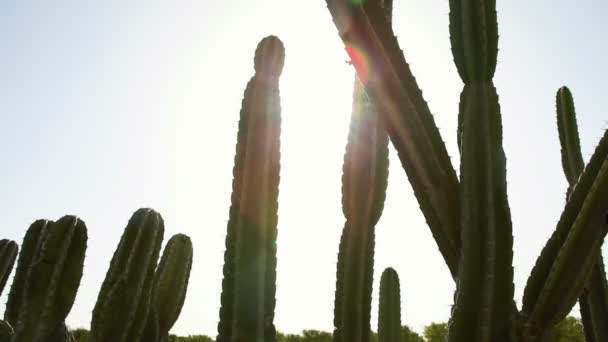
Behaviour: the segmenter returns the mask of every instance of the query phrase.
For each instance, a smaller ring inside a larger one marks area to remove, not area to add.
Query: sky
[[[332,330],[337,250],[344,219],[341,208],[341,172],[351,110],[354,72],[323,0],[263,0],[174,0],[92,1],[72,0],[1,0],[0,5],[0,183],[0,237],[21,241],[29,224],[40,218],[57,219],[66,214],[78,215],[87,223],[89,238],[84,274],[74,307],[66,321],[70,327],[88,327],[94,304],[112,255],[130,215],[140,207],[154,207],[165,219],[165,241],[178,232],[191,236],[194,246],[194,261],[186,302],[173,333],[216,335],[221,289],[221,278],[239,110],[246,83],[253,74],[253,53],[258,42],[267,35],[276,35],[285,43],[286,57],[281,83],[282,120],[276,324],[280,331],[298,332],[304,329]],[[555,93],[560,86],[568,84],[574,95],[584,160],[588,160],[608,123],[602,104],[608,91],[606,3],[593,0],[510,0],[497,3],[500,39],[496,82],[502,108],[509,197],[513,223],[516,302],[520,305],[526,278],[564,208],[566,182],[562,171],[555,115]],[[389,183],[383,216],[376,228],[376,240],[372,327],[377,327],[378,282],[383,269],[391,265],[400,274],[402,295],[402,322],[419,331],[428,323],[448,320],[455,287],[417,204],[395,152],[391,149]],[[447,0],[395,0],[393,25],[401,46],[440,129],[455,168],[459,168],[455,133],[461,82],[454,67],[449,42]],[[5,303],[7,288],[0,302]]]

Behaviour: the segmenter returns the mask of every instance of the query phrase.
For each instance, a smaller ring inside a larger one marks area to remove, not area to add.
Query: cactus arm
[[[381,276],[379,302],[378,325],[378,336],[379,342],[402,342],[401,329],[401,311],[400,288],[399,279],[395,270],[391,268],[386,268]]]
[[[158,320],[158,327],[161,337],[167,338],[169,331],[178,319],[185,300],[192,263],[193,251],[191,240],[188,236],[181,234],[176,234],[167,243],[156,272],[152,290],[153,306],[156,317],[150,318]]]
[[[569,188],[568,193],[570,193],[572,188],[576,183],[584,168],[584,163],[581,151],[574,104],[571,92],[567,87],[563,87],[558,90],[556,98],[557,119],[563,169],[569,184]]]
[[[592,271],[604,237],[608,228],[606,221],[606,205],[608,198],[608,131],[606,131],[584,171],[573,189],[555,230],[536,262],[525,288],[522,311],[526,319],[526,330],[528,335],[534,338],[547,328],[564,318],[576,301]]]
[[[236,234],[235,249],[233,322],[225,322],[232,325],[232,335],[227,341],[234,342],[249,341],[253,342],[276,341],[276,331],[274,325],[275,270],[270,268],[276,267],[276,249],[278,193],[280,162],[280,101],[278,83],[284,61],[284,50],[282,42],[273,35],[262,40],[256,50],[254,64],[256,73],[248,85],[243,103],[249,105],[242,109],[247,117],[246,153],[243,157],[243,167],[241,177],[241,192],[235,229]]]
[[[18,246],[16,242],[9,240],[4,239],[0,241],[0,295],[1,295],[11,273],[18,254]]]
[[[10,342],[14,334],[14,332],[10,324],[9,323],[2,320],[0,320],[0,342]]]
[[[18,322],[15,328],[15,335],[14,342],[45,341],[52,341],[55,336],[61,333],[65,319],[72,307],[82,276],[87,240],[87,230],[83,221],[73,216],[65,216],[56,222],[51,224],[41,238],[43,244],[36,252],[26,284],[23,300],[19,311]]]
[[[377,1],[365,1],[360,3],[346,0],[325,0],[342,40],[368,93],[381,116],[391,140],[396,149],[426,220],[453,277],[457,275],[458,261],[460,250],[460,233],[459,222],[460,202],[458,196],[458,179],[431,113],[404,57],[383,10]]]
[[[164,223],[161,215],[151,209],[139,209],[134,213],[126,227],[119,244],[114,254],[94,307],[91,325],[91,337],[93,342],[124,342],[139,341],[146,323],[150,304],[149,295],[164,232]]]
[[[52,222],[47,220],[38,220],[31,224],[26,233],[22,244],[17,263],[17,267],[8,297],[4,318],[9,324],[15,327],[18,321],[19,313],[22,303],[25,297],[25,291],[31,268],[37,252],[42,244],[45,233]]]
[[[564,86],[559,89],[556,96],[556,105],[557,121],[561,150],[563,170],[569,184],[567,195],[569,196],[575,186],[584,168],[584,163],[581,150],[575,108],[572,94],[568,88]],[[603,259],[600,251],[589,280],[588,288],[579,299],[581,316],[587,342],[601,341],[608,340],[608,307],[605,300],[607,283],[603,267]]]

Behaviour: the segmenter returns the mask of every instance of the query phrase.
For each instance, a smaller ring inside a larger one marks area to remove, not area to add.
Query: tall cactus
[[[155,270],[164,233],[164,223],[160,214],[153,210],[145,208],[137,210],[130,219],[114,254],[94,308],[91,326],[91,338],[93,342],[135,342],[140,340],[147,320],[150,304],[150,293]]]
[[[586,291],[579,298],[580,311],[585,333],[586,341],[591,342],[608,341],[608,285],[604,268],[601,250],[594,264]],[[570,91],[567,87],[563,87],[558,90],[556,97],[557,120],[561,149],[563,169],[569,184],[567,195],[570,195],[584,169],[584,162],[581,151],[574,102]]]
[[[366,93],[359,77],[355,81],[353,95],[353,107],[349,135],[344,160],[342,182],[342,199],[343,211],[346,219],[340,243],[337,266],[334,312],[334,328],[333,341],[338,342],[366,342],[370,340],[370,324],[375,235],[375,227],[382,213],[386,192],[388,173],[388,138],[385,127]],[[385,3],[385,13],[388,17],[392,11],[392,3]]]
[[[87,230],[83,221],[73,216],[64,216],[56,222],[48,224],[40,231],[38,248],[34,251],[26,251],[31,246],[24,243],[22,252],[26,255],[33,254],[33,258],[28,265],[29,270],[24,280],[22,296],[18,310],[17,323],[14,327],[15,335],[13,342],[55,342],[65,329],[65,320],[72,307],[81,280],[87,243]]]
[[[16,242],[9,240],[4,239],[0,241],[0,295],[1,295],[11,273],[18,254],[18,246]]]
[[[407,174],[419,204],[439,248],[453,277],[457,277],[460,248],[460,204],[458,179],[427,103],[403,55],[381,2],[377,0],[363,1],[335,0],[326,0],[327,6],[359,76],[363,80],[367,92],[383,120],[392,143],[397,150],[401,163]]]
[[[167,342],[169,332],[179,316],[185,300],[192,263],[193,251],[191,240],[188,236],[181,234],[176,234],[168,242],[164,250],[159,264],[155,273],[151,295],[152,299],[151,312],[153,314],[148,317],[148,325],[152,327],[158,335],[150,339],[145,339],[145,341],[154,342],[154,341]]]
[[[254,64],[255,74],[250,81],[245,92],[240,117],[237,150],[235,161],[232,202],[226,244],[222,300],[217,342],[276,342],[276,330],[274,324],[276,269],[276,253],[278,194],[280,163],[280,103],[278,83],[283,66],[285,54],[283,44],[277,37],[269,36],[260,41],[255,53]]]
[[[379,342],[402,342],[401,329],[401,308],[400,287],[398,274],[394,269],[389,267],[382,274],[380,284],[378,323],[378,336]]]

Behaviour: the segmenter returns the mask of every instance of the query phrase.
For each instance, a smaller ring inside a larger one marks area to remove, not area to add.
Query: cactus
[[[398,273],[391,267],[385,269],[381,276],[380,287],[378,325],[378,336],[379,342],[402,342],[401,329],[401,311],[400,288]]]
[[[27,251],[32,246],[24,242],[22,252],[24,256],[34,255],[27,266],[29,269],[23,283],[22,296],[17,313],[17,324],[14,324],[15,335],[13,342],[47,341],[54,342],[65,328],[65,320],[72,307],[82,276],[87,240],[87,230],[83,221],[73,216],[64,216],[56,222],[39,226],[46,228],[39,231],[37,248],[33,251]]]
[[[14,277],[9,294],[4,315],[4,319],[12,326],[16,326],[21,305],[24,298],[24,293],[31,269],[37,253],[43,241],[42,237],[46,234],[48,227],[53,222],[46,220],[38,220],[30,225],[25,235],[21,248]]]
[[[349,135],[344,160],[342,182],[342,199],[343,211],[346,219],[341,238],[338,255],[334,312],[334,329],[333,340],[337,342],[348,341],[368,342],[370,338],[370,324],[375,234],[375,226],[382,213],[386,192],[388,173],[388,137],[384,126],[364,90],[360,78],[356,78],[353,93],[353,108]],[[392,3],[387,3],[384,9],[388,17],[392,11]]]
[[[398,154],[431,231],[453,277],[457,277],[460,248],[460,207],[458,179],[430,110],[405,59],[402,54],[386,13],[379,0],[362,1],[334,0],[326,0],[327,5],[358,74],[384,123],[389,136]]]
[[[579,303],[583,325],[587,342],[602,341],[608,341],[608,285],[604,268],[601,250],[594,264],[586,291],[579,297]],[[563,87],[558,90],[556,97],[557,121],[561,147],[562,165],[569,184],[567,195],[570,195],[584,168],[584,163],[581,151],[574,102],[570,91],[567,87]]]
[[[91,326],[91,337],[93,342],[124,342],[139,341],[146,325],[150,304],[150,293],[155,270],[164,233],[164,223],[160,214],[151,209],[139,209],[131,217],[114,254],[94,308]]]
[[[280,104],[278,84],[284,61],[284,48],[282,42],[276,37],[270,36],[265,38],[259,43],[255,53],[254,64],[255,74],[250,81],[244,95],[239,126],[237,153],[235,161],[232,202],[226,245],[222,301],[217,342],[239,342],[243,341],[262,342],[276,341],[276,330],[274,324],[274,317],[276,284],[276,250],[280,144]]]
[[[159,264],[155,273],[151,296],[152,296],[152,304],[151,311],[153,314],[148,317],[148,325],[152,327],[152,336],[157,335],[157,341],[167,342],[169,331],[176,321],[181,311],[185,299],[192,262],[193,253],[191,240],[188,236],[181,234],[177,234],[170,239],[165,248]],[[144,340],[154,342],[155,338]]]
[[[11,273],[18,253],[18,245],[13,241],[4,239],[0,241],[0,295],[1,295]]]

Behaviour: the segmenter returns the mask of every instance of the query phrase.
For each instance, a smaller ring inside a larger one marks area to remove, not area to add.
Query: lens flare
[[[357,71],[358,76],[361,82],[365,84],[369,78],[369,63],[368,58],[364,51],[357,47],[349,43],[346,43],[346,50],[349,55],[351,59],[350,63],[354,65]]]

